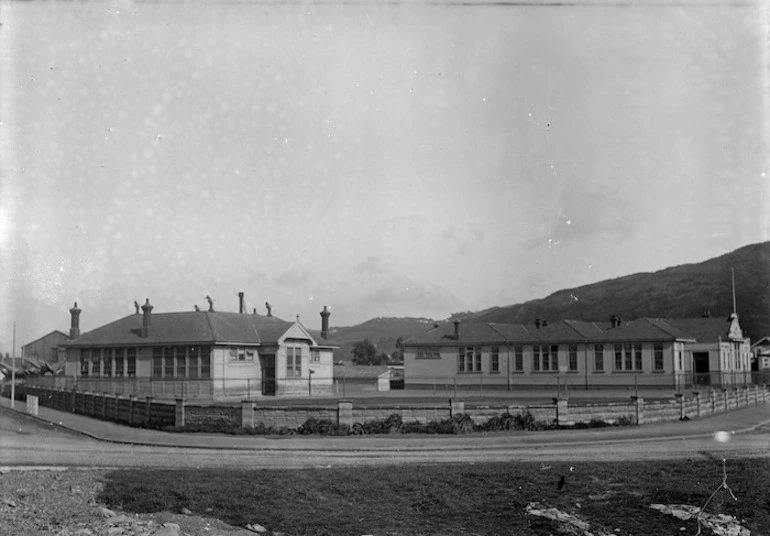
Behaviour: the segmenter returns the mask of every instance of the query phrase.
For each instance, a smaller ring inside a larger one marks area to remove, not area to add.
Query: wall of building
[[[69,337],[63,333],[57,332],[53,332],[37,340],[22,347],[22,357],[50,363],[58,362],[59,357],[58,346],[62,343],[68,341]]]

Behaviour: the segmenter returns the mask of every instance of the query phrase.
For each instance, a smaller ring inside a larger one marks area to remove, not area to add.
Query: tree
[[[364,339],[363,341],[356,342],[351,350],[351,353],[353,357],[352,362],[356,365],[372,365],[377,355],[377,349],[373,343],[368,339]]]
[[[404,336],[399,336],[396,341],[395,344],[396,349],[391,354],[391,361],[395,363],[403,363],[404,357]]]

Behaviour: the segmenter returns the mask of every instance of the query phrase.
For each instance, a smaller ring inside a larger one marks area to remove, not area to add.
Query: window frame
[[[490,370],[489,368],[490,373],[500,373],[500,362],[499,358],[500,350],[498,346],[493,346],[490,350]]]
[[[662,343],[654,343],[653,348],[653,371],[660,372],[665,370],[664,347]]]
[[[576,372],[579,370],[578,355],[578,348],[577,344],[569,344],[568,347],[568,370],[571,372]]]
[[[594,357],[594,372],[605,372],[604,361],[604,343],[596,343],[593,345]]]

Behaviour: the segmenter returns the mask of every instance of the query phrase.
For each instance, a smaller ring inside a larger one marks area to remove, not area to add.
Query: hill
[[[372,319],[354,326],[330,328],[329,338],[340,345],[339,349],[335,351],[335,361],[339,360],[350,361],[352,357],[350,351],[355,343],[364,339],[368,339],[373,342],[378,349],[390,354],[395,350],[395,344],[398,337],[408,338],[426,331],[431,328],[434,322],[432,319],[420,318],[395,318],[382,317]],[[314,336],[320,336],[320,331],[310,330]]]
[[[735,270],[737,309],[744,332],[754,340],[770,334],[770,241],[743,247],[727,254],[698,263],[681,265],[654,272],[639,273],[556,292],[544,298],[513,305],[488,309],[477,313],[452,315],[458,319],[527,324],[537,319],[608,320],[613,314],[625,319],[644,317],[686,317],[699,316],[707,309],[712,316],[728,316],[732,309],[731,267]]]

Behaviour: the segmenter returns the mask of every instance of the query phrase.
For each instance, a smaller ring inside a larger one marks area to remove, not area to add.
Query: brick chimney
[[[74,306],[70,309],[71,317],[71,325],[69,337],[73,339],[80,335],[79,322],[79,317],[82,309],[78,308],[77,302],[74,302]]]
[[[615,328],[619,326],[620,324],[619,318],[615,315],[612,315],[610,319],[612,329],[613,328]]]
[[[456,320],[452,323],[454,323],[454,339],[459,341],[460,337],[460,320]]]
[[[548,326],[548,321],[545,319],[544,318],[541,322],[541,327],[545,328],[546,327]]]
[[[245,311],[244,296],[244,292],[240,292],[238,293],[239,301],[239,313],[244,315]]]
[[[535,327],[536,329],[540,329],[541,325],[541,320],[538,318],[536,318],[534,322]]]
[[[146,302],[141,308],[143,312],[143,324],[141,330],[141,338],[147,338],[149,334],[150,322],[150,318],[153,307],[149,302],[149,299],[146,299]]]
[[[328,338],[329,324],[329,320],[330,312],[326,306],[324,306],[320,314],[321,316],[321,336],[324,340]]]

